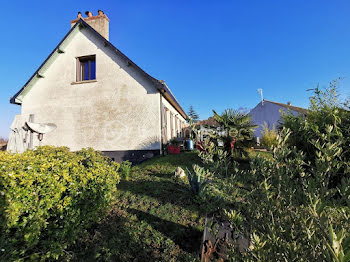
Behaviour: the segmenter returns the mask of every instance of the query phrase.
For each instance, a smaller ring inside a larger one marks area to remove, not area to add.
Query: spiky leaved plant
[[[200,166],[196,164],[192,166],[193,170],[193,174],[187,167],[187,172],[189,184],[190,184],[191,190],[194,194],[199,195],[206,187],[209,183],[210,182],[211,172]]]
[[[225,131],[224,134],[219,134],[218,137],[220,139],[224,142],[224,150],[231,155],[234,151],[238,157],[242,156],[247,154],[245,150],[247,148],[253,143],[254,129],[258,127],[252,123],[251,117],[249,114],[243,113],[237,110],[231,109],[226,109],[222,114],[218,114],[214,109],[213,111],[214,115],[214,119],[218,122],[221,128]]]

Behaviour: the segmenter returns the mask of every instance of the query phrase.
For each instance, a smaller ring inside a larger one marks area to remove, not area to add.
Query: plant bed
[[[205,226],[202,239],[201,248],[201,262],[219,261],[223,261],[228,259],[228,253],[231,248],[235,245],[241,251],[245,250],[249,247],[249,243],[248,239],[243,237],[236,233],[234,226],[227,220],[213,214],[214,215],[207,216],[205,222]]]

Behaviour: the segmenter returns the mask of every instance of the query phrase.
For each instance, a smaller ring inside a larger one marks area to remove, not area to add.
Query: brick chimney
[[[88,11],[85,12],[86,16],[87,17],[82,17],[82,16],[81,12],[78,12],[77,19],[73,20],[71,20],[71,27],[72,27],[80,20],[78,19],[82,19],[93,28],[106,39],[109,40],[109,20],[107,16],[105,15],[103,11],[99,10],[98,9],[98,14],[95,16],[93,16],[92,12]]]

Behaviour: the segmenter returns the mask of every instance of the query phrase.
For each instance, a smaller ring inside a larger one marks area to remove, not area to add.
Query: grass
[[[132,172],[129,180],[122,180],[118,186],[119,191],[117,196],[117,200],[108,214],[107,218],[104,219],[86,234],[70,251],[71,260],[82,261],[198,261],[201,239],[204,226],[204,219],[205,213],[196,202],[186,183],[174,177],[174,171],[179,166],[183,168],[191,167],[193,163],[201,163],[196,153],[183,153],[179,155],[170,155],[163,157],[156,157],[132,168]]]
[[[199,261],[200,245],[204,227],[204,220],[206,213],[205,206],[200,206],[200,202],[191,192],[186,178],[182,180],[174,177],[174,171],[179,166],[185,170],[195,164],[202,164],[200,159],[195,152],[188,152],[177,155],[170,155],[163,157],[156,157],[136,166],[132,167],[130,178],[126,180],[122,179],[118,186],[117,199],[105,218],[88,231],[85,235],[68,253],[71,261]],[[252,151],[250,157],[258,154],[267,157],[272,157],[271,153]],[[249,168],[249,157],[241,164],[241,168]],[[220,180],[222,188],[226,187],[225,180]],[[222,195],[222,202],[228,200]]]

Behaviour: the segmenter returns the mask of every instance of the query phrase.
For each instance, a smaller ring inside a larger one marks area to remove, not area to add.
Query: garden
[[[276,130],[265,130],[263,142],[268,152],[259,152],[251,149],[254,145],[253,126],[248,115],[235,110],[227,110],[220,114],[214,112],[214,117],[225,132],[218,134],[214,132],[203,141],[198,151],[157,157],[135,166],[127,162],[118,164],[90,149],[72,153],[66,148],[41,147],[36,150],[14,155],[0,151],[1,180],[0,185],[0,261],[36,261],[40,260],[83,261],[201,261],[298,261],[350,261],[350,118],[349,103],[339,101],[334,83],[328,89],[316,89],[310,100],[310,107],[307,116],[283,114],[283,124]],[[224,146],[219,146],[219,139]]]

